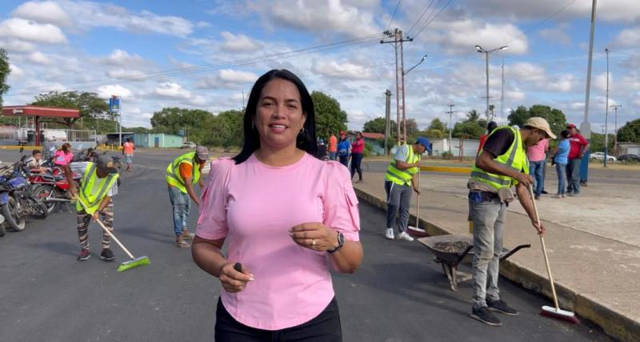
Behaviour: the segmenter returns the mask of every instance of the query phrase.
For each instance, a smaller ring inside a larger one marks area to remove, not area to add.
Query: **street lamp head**
[[[508,45],[507,45],[500,47],[499,50],[507,50],[509,48]]]
[[[483,48],[479,45],[475,45],[475,48],[477,52],[483,52]]]

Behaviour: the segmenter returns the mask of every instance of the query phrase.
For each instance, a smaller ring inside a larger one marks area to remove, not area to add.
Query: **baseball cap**
[[[207,147],[205,146],[197,146],[196,149],[196,154],[199,160],[205,161],[208,160],[209,152]]]
[[[425,147],[425,151],[431,151],[431,144],[429,140],[427,138],[423,137],[418,137],[416,140],[416,144],[419,144]]]
[[[570,123],[570,124],[567,125],[567,129],[569,129],[576,128],[575,124]]]
[[[544,118],[538,117],[531,117],[525,122],[524,126],[539,129],[545,132],[547,136],[553,139],[556,139],[556,135],[550,130],[550,127],[548,123]]]

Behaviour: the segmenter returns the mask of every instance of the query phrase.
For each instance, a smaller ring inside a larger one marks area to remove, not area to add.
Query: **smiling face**
[[[292,145],[295,147],[298,134],[303,127],[306,119],[305,113],[303,113],[300,94],[294,83],[283,79],[275,78],[267,83],[262,90],[257,104],[255,122],[255,126],[259,134],[261,146],[267,146],[271,148],[279,149],[289,147]]]

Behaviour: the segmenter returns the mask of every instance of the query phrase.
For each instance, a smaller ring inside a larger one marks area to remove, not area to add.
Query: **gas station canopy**
[[[35,136],[36,142],[35,140],[36,145],[40,145],[40,136],[39,117],[57,118],[78,118],[80,115],[77,109],[58,108],[27,105],[21,106],[6,106],[2,107],[2,115],[11,116],[16,116],[33,117],[34,119],[36,133]]]

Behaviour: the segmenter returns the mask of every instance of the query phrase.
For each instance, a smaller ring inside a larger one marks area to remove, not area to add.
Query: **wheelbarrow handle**
[[[531,246],[531,244],[521,244],[523,245],[519,245],[500,258],[500,261],[506,260],[508,258],[512,255],[514,254],[521,249],[526,248],[530,248]]]
[[[467,247],[462,254],[461,254],[456,262],[456,265],[458,265],[465,257],[471,250],[473,247],[473,245],[471,245]]]

